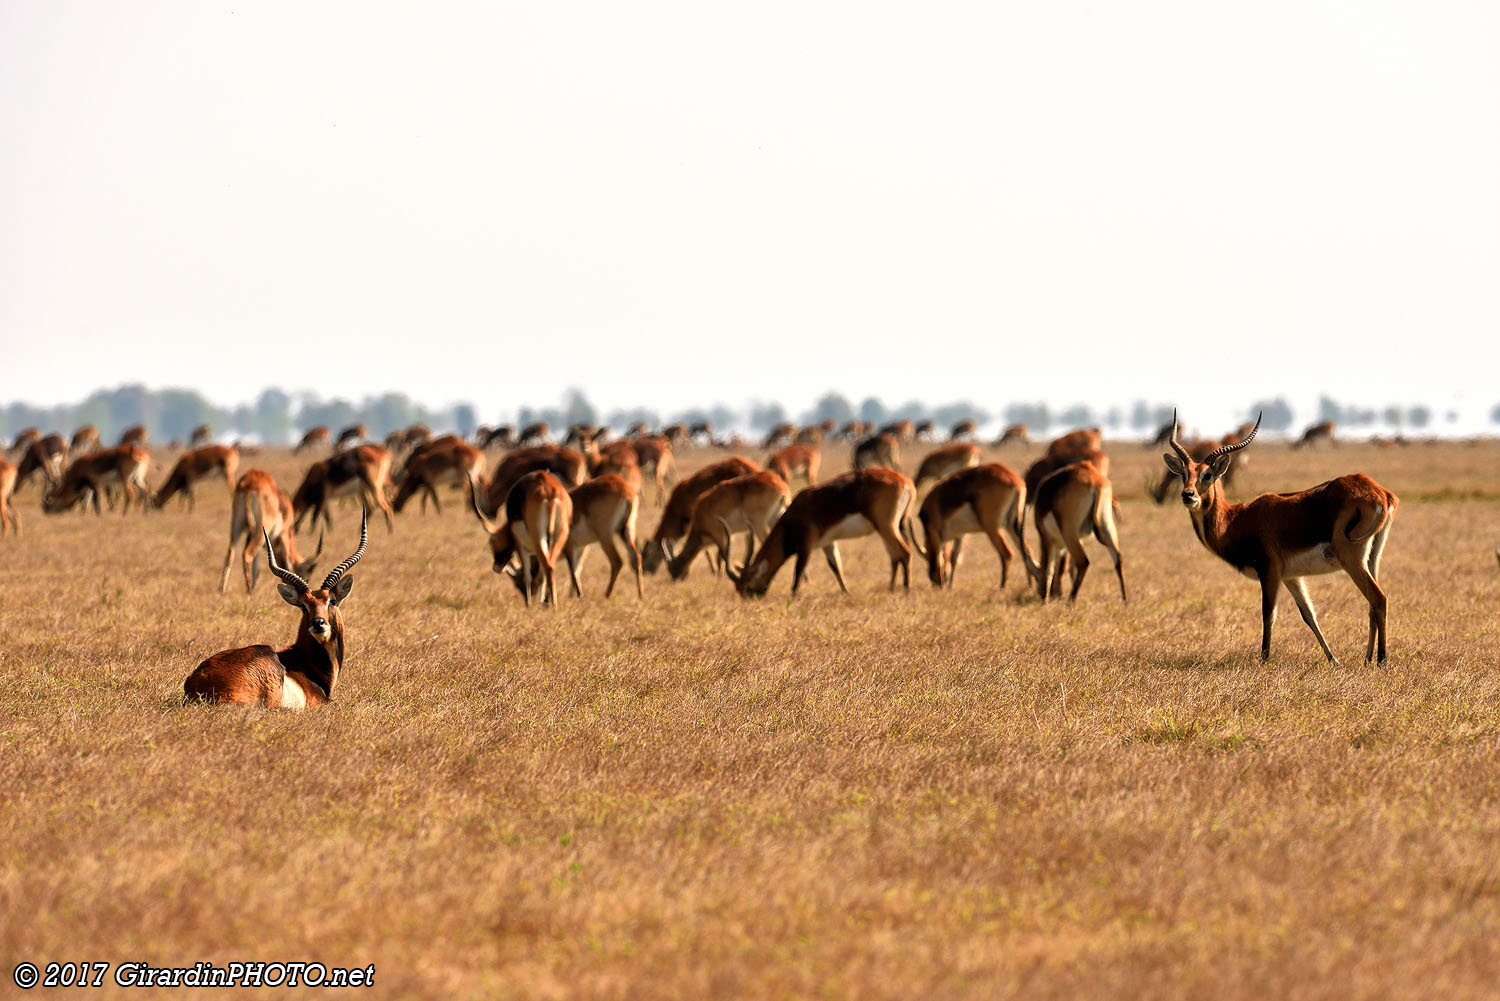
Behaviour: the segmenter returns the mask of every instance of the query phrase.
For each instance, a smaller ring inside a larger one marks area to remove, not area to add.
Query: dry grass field
[[[1402,497],[1382,575],[1391,599],[1389,668],[1364,665],[1366,606],[1346,576],[1314,578],[1310,591],[1341,665],[1329,668],[1285,595],[1270,664],[1259,663],[1258,589],[1201,548],[1180,505],[1151,506],[1142,484],[1161,469],[1160,449],[1111,445],[1131,603],[1123,607],[1101,547],[1077,605],[1040,605],[1014,578],[1002,594],[994,553],[972,541],[953,592],[935,593],[919,573],[910,595],[885,593],[885,553],[874,538],[845,545],[852,597],[842,597],[820,559],[795,603],[786,566],[765,601],[744,602],[700,563],[684,584],[648,577],[644,605],[627,585],[603,602],[604,560],[595,552],[583,578],[589,597],[527,613],[514,589],[491,573],[482,535],[456,493],[440,517],[407,509],[390,536],[377,518],[346,609],[350,656],[332,706],[304,713],[181,705],[182,680],[205,655],[230,646],[291,640],[297,619],[263,576],[256,595],[217,591],[229,516],[224,486],[203,486],[196,513],[43,517],[34,485],[17,496],[26,535],[0,544],[0,994],[16,962],[145,960],[160,966],[267,959],[377,968],[371,997],[1258,998],[1494,997],[1500,980],[1500,576],[1491,547],[1500,535],[1500,445],[1305,450],[1258,443],[1249,450],[1248,488],[1284,490],[1363,470]],[[245,459],[294,487],[303,462],[281,452]],[[354,547],[358,513],[340,509],[329,545],[334,560]],[[109,987],[27,995],[109,997],[132,993]],[[328,996],[328,992],[280,989],[236,996]],[[847,464],[847,448],[832,446],[824,476]],[[996,455],[1020,471],[1032,450]]]

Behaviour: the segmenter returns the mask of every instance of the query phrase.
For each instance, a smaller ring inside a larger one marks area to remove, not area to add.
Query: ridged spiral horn
[[[274,554],[271,540],[267,531],[263,527],[263,535],[265,542],[269,570],[285,582],[298,588],[301,593],[305,593],[311,590],[309,583],[297,573],[278,565]]]
[[[1252,441],[1258,430],[1263,414],[1263,410],[1258,416],[1254,427],[1247,436],[1237,442],[1224,445],[1212,452],[1204,461],[1206,465],[1211,464],[1220,457],[1229,454],[1245,447]]]
[[[1190,464],[1192,461],[1188,453],[1178,440],[1177,433],[1178,427],[1177,412],[1174,407],[1172,421],[1171,432],[1168,444],[1174,451],[1182,461],[1185,466]]]
[[[367,522],[367,508],[362,507],[361,533],[359,546],[354,553],[336,566],[326,577],[321,587],[325,590],[331,590],[342,576],[357,563],[366,551],[368,539]]]

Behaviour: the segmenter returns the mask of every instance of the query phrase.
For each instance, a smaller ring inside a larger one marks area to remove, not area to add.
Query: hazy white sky
[[[1041,3],[662,3],[50,2],[0,5],[0,353],[7,376],[0,398],[59,403],[125,381],[194,386],[220,402],[244,401],[269,384],[355,398],[394,387],[431,404],[470,399],[486,414],[583,387],[597,403],[663,408],[762,397],[801,407],[827,388],[899,402],[1168,399],[1199,415],[1268,395],[1489,406],[1500,399],[1494,348],[1500,317],[1500,3],[1481,2]]]

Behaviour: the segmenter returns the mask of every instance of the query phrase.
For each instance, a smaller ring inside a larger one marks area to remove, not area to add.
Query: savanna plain
[[[204,656],[233,645],[290,643],[298,622],[265,575],[247,598],[237,571],[219,594],[230,507],[222,482],[200,485],[196,511],[42,516],[34,483],[17,496],[26,534],[0,543],[0,994],[16,962],[147,961],[159,967],[260,960],[376,967],[374,987],[337,996],[552,998],[1261,998],[1494,997],[1500,984],[1500,569],[1500,444],[1304,449],[1257,441],[1236,494],[1303,488],[1344,472],[1365,471],[1401,497],[1381,576],[1390,598],[1390,664],[1365,665],[1366,605],[1345,575],[1312,578],[1310,592],[1340,664],[1329,667],[1285,594],[1270,663],[1260,663],[1258,587],[1202,549],[1180,504],[1151,505],[1142,485],[1163,470],[1159,449],[1109,442],[1131,602],[1122,606],[1104,549],[1086,542],[1094,562],[1076,605],[1039,603],[1014,572],[1002,591],[994,551],[972,537],[952,592],[935,591],[916,566],[910,594],[886,592],[887,558],[874,537],[843,545],[852,595],[843,597],[820,559],[794,602],[786,566],[764,600],[744,601],[700,562],[684,583],[648,576],[644,603],[626,581],[603,601],[604,560],[595,552],[582,574],[586,597],[531,611],[491,568],[482,532],[456,492],[438,516],[409,506],[390,535],[377,517],[345,611],[349,655],[333,704],[306,713],[182,704],[182,680]],[[307,460],[269,449],[242,461],[294,487]],[[320,572],[355,546],[358,512],[340,508]],[[30,996],[142,996],[107,984],[95,990],[34,990]],[[825,450],[825,477],[848,465],[847,446]],[[1037,449],[988,453],[1021,471]],[[241,996],[331,996],[309,988],[237,993]],[[722,454],[701,449],[681,456],[685,472]],[[661,508],[647,500],[639,529],[648,537]],[[172,457],[154,451],[153,484]]]

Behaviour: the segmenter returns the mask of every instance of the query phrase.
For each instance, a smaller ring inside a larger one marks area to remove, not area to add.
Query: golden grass
[[[1335,998],[1492,996],[1500,977],[1500,838],[1495,537],[1500,506],[1493,445],[1297,452],[1256,444],[1248,472],[1256,489],[1288,489],[1362,469],[1403,497],[1382,574],[1392,599],[1389,670],[1364,666],[1365,605],[1344,576],[1311,583],[1325,631],[1344,665],[1325,667],[1314,640],[1285,600],[1270,664],[1258,663],[1258,589],[1199,547],[1180,506],[1152,507],[1140,487],[1160,466],[1158,450],[1113,446],[1131,605],[1122,608],[1102,548],[1075,608],[998,592],[994,554],[972,543],[952,593],[934,593],[920,574],[910,596],[885,594],[885,553],[873,539],[846,546],[852,598],[841,597],[821,561],[795,604],[786,567],[765,601],[742,603],[700,563],[683,585],[649,577],[644,606],[627,586],[603,603],[604,561],[595,553],[584,576],[589,598],[531,614],[491,572],[481,534],[456,497],[440,518],[409,510],[390,537],[377,522],[347,609],[350,657],[334,705],[304,714],[180,705],[181,682],[201,657],[230,645],[289,641],[297,619],[263,578],[254,597],[216,591],[229,513],[222,485],[203,487],[196,514],[42,517],[33,487],[18,498],[28,534],[0,543],[0,956],[15,962],[303,960],[378,968],[372,997],[1036,997]],[[281,453],[248,459],[293,485],[300,463]],[[356,514],[338,511],[334,559],[352,546]]]

